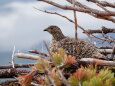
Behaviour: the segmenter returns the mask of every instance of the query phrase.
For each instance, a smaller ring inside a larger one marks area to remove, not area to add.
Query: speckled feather
[[[71,37],[64,36],[59,27],[52,25],[45,29],[45,31],[48,31],[53,37],[53,38],[50,44],[50,52],[55,52],[60,48],[62,48],[66,51],[67,55],[71,55],[79,58],[105,58],[105,56],[99,52],[95,45],[92,44],[81,39],[69,38]]]

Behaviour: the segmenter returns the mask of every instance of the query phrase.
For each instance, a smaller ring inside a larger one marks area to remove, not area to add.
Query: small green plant
[[[106,69],[101,69],[99,73],[96,72],[96,68],[92,66],[87,66],[89,67],[84,67],[86,68],[82,67],[80,68],[68,78],[68,82],[73,86],[78,86],[76,85],[81,86],[115,86],[115,81],[114,72],[113,74],[110,70]]]

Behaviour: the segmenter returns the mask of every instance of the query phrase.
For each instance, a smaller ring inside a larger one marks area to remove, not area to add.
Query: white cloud
[[[13,29],[14,24],[15,26],[15,21],[17,20],[17,16],[15,15],[9,15],[7,16],[0,16],[0,39],[1,37],[5,37],[5,36],[10,34],[10,33]]]

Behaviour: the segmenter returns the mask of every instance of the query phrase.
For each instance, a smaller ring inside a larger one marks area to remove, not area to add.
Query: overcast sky
[[[38,44],[38,45],[44,40],[51,40],[51,35],[46,32],[42,32],[44,31],[42,30],[50,25],[58,25],[62,30],[64,34],[69,36],[74,37],[74,25],[66,20],[58,16],[54,15],[47,14],[40,12],[33,8],[34,7],[45,10],[46,9],[52,11],[56,11],[65,15],[69,17],[69,18],[73,18],[73,15],[71,11],[64,11],[60,9],[58,9],[52,6],[42,2],[39,2],[35,0],[0,0],[0,51],[8,51],[12,50],[14,45],[15,45],[17,50],[25,50],[29,48],[32,48],[33,46]],[[108,21],[104,21],[99,19],[94,18],[86,14],[82,13],[77,13],[78,23],[79,24],[85,28],[90,29],[94,29],[101,28],[101,26],[104,26],[112,28],[114,25],[113,23]],[[79,33],[79,37],[81,38],[85,38],[85,37],[80,30]],[[89,2],[89,6],[98,8],[93,4]],[[62,4],[69,4],[61,1],[63,0],[57,0]]]

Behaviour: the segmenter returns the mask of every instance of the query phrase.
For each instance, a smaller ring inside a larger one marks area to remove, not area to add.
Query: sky
[[[50,25],[56,25],[60,27],[65,35],[72,37],[74,37],[74,25],[71,23],[67,21],[67,20],[55,15],[52,15],[40,12],[38,10],[34,9],[34,7],[45,10],[54,11],[55,13],[55,11],[67,16],[72,19],[73,19],[73,12],[71,11],[62,10],[58,8],[52,6],[42,2],[39,2],[35,0],[0,0],[0,52],[12,51],[15,44],[15,46],[17,51],[32,49],[39,49],[35,46],[37,45],[40,48],[42,48],[41,45],[43,41],[43,40],[48,41],[52,40],[51,39],[51,35],[46,32],[43,31],[44,29]],[[97,19],[95,18],[90,16],[87,14],[77,12],[78,24],[82,26],[87,29],[98,29],[102,27],[100,26],[104,26],[112,28],[114,27],[114,23],[105,20]],[[78,37],[81,38],[85,39],[86,37],[87,36],[83,35],[81,30],[79,30],[78,33]],[[96,7],[93,3],[85,3],[87,2],[83,3],[86,4],[91,7],[95,7],[99,9],[100,8]],[[67,5],[69,3],[65,2],[62,2],[62,0],[57,0],[58,3]],[[83,2],[85,0],[81,1]]]

